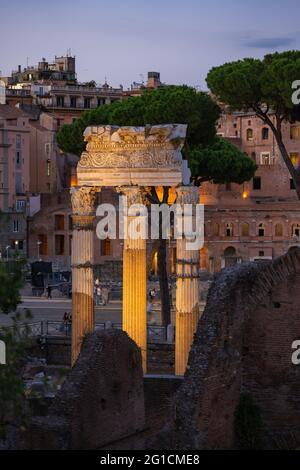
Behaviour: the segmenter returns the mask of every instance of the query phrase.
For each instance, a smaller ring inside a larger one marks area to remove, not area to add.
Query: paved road
[[[33,316],[33,321],[51,320],[58,321],[62,319],[64,312],[71,312],[71,300],[67,299],[52,299],[52,300],[36,298],[28,298],[24,297],[21,304],[19,306],[18,311],[22,313],[25,309],[29,309]],[[111,301],[107,306],[96,307],[96,322],[103,322],[109,320],[113,322],[121,322],[122,312],[122,305],[121,301]],[[2,326],[11,324],[11,315],[0,313],[0,324]]]

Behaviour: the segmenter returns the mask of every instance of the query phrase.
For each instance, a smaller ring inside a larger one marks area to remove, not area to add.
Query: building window
[[[256,162],[256,153],[254,152],[252,152],[251,155],[252,160],[255,162]]]
[[[263,128],[262,129],[262,140],[268,140],[269,136],[269,128],[265,127]]]
[[[26,201],[24,200],[17,200],[16,203],[16,211],[19,212],[24,212],[26,207]]]
[[[51,149],[51,143],[45,143],[45,153],[48,157],[50,155]]]
[[[225,267],[229,267],[234,265],[236,264],[238,260],[236,252],[236,249],[233,247],[229,247],[224,250],[224,255]]]
[[[261,177],[254,177],[253,180],[253,190],[261,190]]]
[[[15,233],[19,232],[19,222],[18,220],[14,220],[13,223],[13,232]]]
[[[11,242],[11,248],[16,250],[19,251],[21,250],[22,251],[24,247],[24,243],[23,240],[15,240]]]
[[[247,138],[248,141],[252,141],[253,139],[253,129],[249,128],[248,130],[247,128],[247,134],[246,132]]]
[[[249,224],[247,223],[243,223],[242,226],[242,236],[244,237],[248,237],[249,235]]]
[[[57,118],[57,130],[59,130],[59,129],[64,123],[64,119],[62,118]]]
[[[290,158],[292,162],[295,167],[298,167],[299,163],[299,153],[297,152],[291,152],[290,154]]]
[[[263,251],[259,251],[259,257],[264,257],[265,256],[265,252]]]
[[[232,187],[230,182],[227,182],[225,185],[226,192],[227,191],[231,191]]]
[[[22,135],[18,134],[16,136],[16,149],[20,149],[21,147],[21,136]]]
[[[64,230],[64,215],[62,214],[56,214],[55,217],[55,230],[61,231]]]
[[[298,224],[293,224],[292,229],[292,236],[299,237],[300,235],[300,225]]]
[[[264,237],[265,235],[265,227],[263,223],[260,223],[258,229],[258,236],[260,237]]]
[[[47,177],[50,177],[51,175],[51,160],[49,159],[48,158],[46,163],[47,165]]]
[[[101,256],[111,256],[111,240],[107,238],[103,240],[101,240]]]
[[[271,163],[271,159],[270,152],[263,152],[265,153],[261,153],[260,161],[261,165],[270,165]]]
[[[55,255],[61,256],[59,255],[64,255],[64,235],[55,235]]]
[[[65,100],[64,98],[66,97],[62,96],[57,96],[56,99],[58,108],[59,107],[64,107]]]
[[[248,120],[248,126],[251,126],[252,125],[252,121],[250,120]]]
[[[91,98],[87,97],[85,97],[84,100],[84,108],[89,109],[91,106],[90,107],[91,103]]]
[[[48,254],[48,238],[46,234],[39,234],[38,237],[38,259],[40,254],[40,256],[47,256]]]
[[[70,100],[70,107],[75,108],[77,107],[77,97],[71,97]]]
[[[231,223],[227,223],[226,226],[226,237],[232,237],[233,235],[233,224]]]
[[[294,125],[293,124],[290,128],[290,139],[293,140],[297,140],[299,137],[299,127]]]
[[[19,166],[21,162],[21,154],[20,150],[17,150],[16,153],[16,165]]]
[[[73,229],[73,219],[71,215],[68,216],[69,226],[69,230],[72,231]]]
[[[220,231],[220,227],[218,223],[213,223],[212,226],[212,235],[215,236],[219,236]]]
[[[283,225],[281,224],[276,224],[275,227],[275,236],[278,237],[282,237],[283,235]]]
[[[98,107],[103,106],[105,103],[105,98],[99,98],[98,97],[97,102]]]

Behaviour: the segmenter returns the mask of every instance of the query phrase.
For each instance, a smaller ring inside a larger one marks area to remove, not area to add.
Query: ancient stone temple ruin
[[[77,169],[77,186],[71,189],[73,214],[72,263],[72,303],[72,365],[77,360],[84,336],[94,330],[95,318],[93,296],[93,223],[96,216],[97,193],[104,187],[115,187],[120,194],[127,196],[127,204],[146,204],[145,193],[149,187],[176,187],[177,203],[197,205],[199,198],[198,189],[189,184],[190,175],[186,161],[182,159],[181,150],[183,146],[186,133],[186,125],[175,124],[146,127],[122,127],[106,126],[88,127],[84,133],[87,144],[86,150],[82,154]],[[146,302],[146,239],[135,239],[128,234],[123,247],[123,328],[142,350],[143,371],[146,372],[147,347]],[[177,375],[184,375],[190,348],[199,317],[198,290],[199,250],[186,250],[187,239],[177,240],[176,338],[176,351],[175,370]],[[136,218],[137,224],[144,214],[124,218],[124,226],[125,234],[132,217]]]

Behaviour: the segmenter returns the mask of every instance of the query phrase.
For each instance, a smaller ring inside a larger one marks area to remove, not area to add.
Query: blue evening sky
[[[300,0],[294,0],[135,0],[20,0],[8,1],[0,0],[0,69],[5,76],[19,64],[23,66],[36,64],[43,56],[50,60],[56,55],[64,55],[69,48],[77,59],[78,80],[83,81],[93,79],[103,84],[105,77],[110,85],[117,86],[121,83],[126,89],[132,81],[141,81],[141,75],[146,79],[147,71],[160,71],[162,81],[166,83],[187,84],[205,87],[205,77],[210,67],[228,61],[251,56],[260,57],[269,52],[300,48]]]

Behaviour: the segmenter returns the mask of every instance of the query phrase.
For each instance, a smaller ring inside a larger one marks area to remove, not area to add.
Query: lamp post
[[[6,259],[8,263],[9,259],[9,252],[10,246],[9,245],[5,247],[7,248],[5,249],[6,253]]]
[[[39,261],[40,258],[40,247],[42,243],[42,241],[37,241],[37,250],[38,256],[37,257]]]

